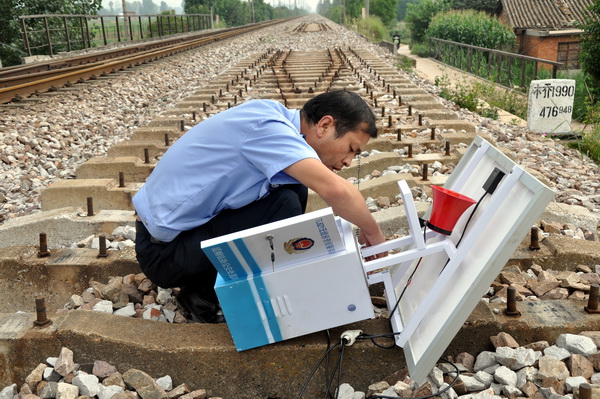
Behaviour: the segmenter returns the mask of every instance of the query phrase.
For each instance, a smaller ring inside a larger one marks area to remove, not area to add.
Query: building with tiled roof
[[[578,69],[579,41],[583,32],[579,25],[592,15],[589,9],[594,0],[501,0],[502,9],[499,18],[513,29],[519,41],[519,53],[548,60],[562,62],[567,69]]]

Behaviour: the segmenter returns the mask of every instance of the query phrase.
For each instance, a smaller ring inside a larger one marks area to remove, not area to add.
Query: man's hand
[[[364,245],[367,247],[380,244],[384,242],[385,238],[380,230],[378,235],[377,233],[375,236],[371,237],[364,233],[364,230],[361,229],[359,235],[359,244]],[[383,252],[365,258],[366,261],[374,260],[375,259],[382,258],[388,255],[388,252]]]

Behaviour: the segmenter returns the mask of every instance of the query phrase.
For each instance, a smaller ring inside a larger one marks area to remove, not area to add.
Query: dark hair
[[[363,100],[361,96],[353,92],[345,90],[333,90],[318,95],[306,102],[301,111],[311,124],[317,124],[324,116],[329,115],[333,117],[335,122],[335,137],[339,138],[349,131],[353,130],[360,129],[367,133],[373,138],[377,137],[377,129],[374,115],[367,103]],[[362,128],[364,123],[366,127]]]

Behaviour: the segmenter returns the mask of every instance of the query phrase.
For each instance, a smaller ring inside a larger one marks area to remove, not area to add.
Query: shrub
[[[428,43],[411,43],[410,48],[411,53],[421,57],[425,58],[430,56],[430,47]]]
[[[583,70],[589,75],[592,82],[591,86],[593,94],[600,97],[600,0],[595,0],[592,6],[589,8],[592,14],[587,20],[583,28],[585,33],[581,42],[581,48],[580,59]]]
[[[596,163],[600,164],[600,101],[594,105],[590,106],[587,120],[592,126],[590,131],[583,133],[581,140],[578,143],[579,150],[586,155],[593,159]]]
[[[479,98],[480,96],[480,90],[478,86],[468,85],[460,83],[456,84],[452,88],[448,76],[444,74],[445,75],[435,77],[435,85],[441,89],[440,94],[441,97],[454,102],[461,108],[465,108],[471,111],[477,111],[480,104]]]
[[[449,3],[445,0],[423,0],[418,3],[412,4],[408,4],[405,20],[411,31],[411,40],[414,42],[421,42],[425,39],[425,34],[434,15],[439,12],[443,12],[450,9]]]
[[[431,21],[426,32],[426,37],[433,37],[487,48],[496,49],[511,48],[516,42],[516,36],[509,28],[498,21],[498,19],[480,11],[466,10],[454,10],[435,15]]]

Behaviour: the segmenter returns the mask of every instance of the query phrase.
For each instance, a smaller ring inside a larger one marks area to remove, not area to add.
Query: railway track
[[[218,41],[235,37],[280,23],[286,20],[274,20],[211,32],[204,32],[196,34],[166,39],[88,54],[64,58],[56,60],[4,68],[0,69],[0,103],[16,102],[32,95],[47,91],[54,91],[63,86],[78,83],[139,65]]]
[[[130,140],[113,146],[105,157],[94,158],[81,165],[76,172],[77,179],[57,181],[41,193],[42,210],[49,210],[70,206],[91,206],[93,210],[133,210],[131,200],[164,151],[185,132],[186,127],[251,98],[275,99],[292,108],[300,108],[308,99],[321,92],[336,89],[356,90],[371,106],[379,120],[379,130],[383,137],[373,141],[370,147],[382,153],[355,161],[352,166],[340,172],[342,176],[358,180],[378,170],[383,170],[399,163],[410,163],[420,170],[414,185],[427,185],[433,182],[443,183],[443,176],[428,176],[428,166],[434,163],[453,164],[459,159],[452,148],[454,144],[470,142],[475,133],[475,126],[460,120],[434,97],[417,87],[396,70],[366,51],[352,48],[328,48],[323,50],[301,51],[274,49],[252,56],[225,72],[204,88],[195,93],[146,126],[136,129]],[[395,202],[397,179],[406,179],[405,175],[398,175],[396,179],[387,178],[364,183],[365,197],[378,197],[377,191],[384,190],[391,203]],[[324,206],[317,197],[312,197],[310,210]]]

